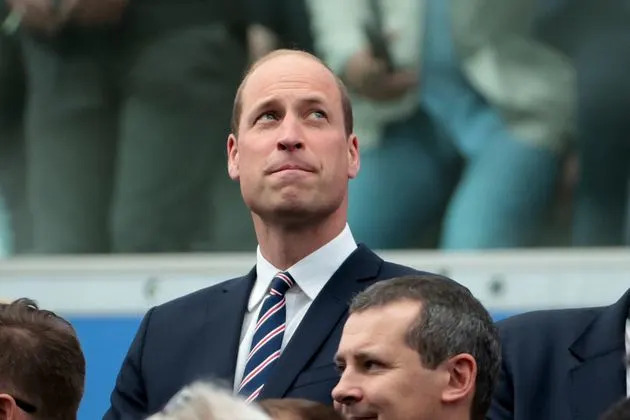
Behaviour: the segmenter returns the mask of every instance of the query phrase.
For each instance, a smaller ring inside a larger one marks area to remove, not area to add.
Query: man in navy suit
[[[630,350],[630,289],[615,304],[605,307],[532,312],[514,317],[499,323],[499,330],[502,342],[502,369],[488,418],[492,420],[512,419],[517,420],[595,420],[610,406],[625,397],[630,390],[630,371],[626,369],[625,359]]]
[[[385,262],[363,245],[357,246],[347,224],[348,180],[356,176],[359,169],[358,138],[353,134],[351,105],[343,85],[316,57],[303,52],[280,50],[260,59],[247,74],[237,92],[234,104],[232,130],[227,142],[229,176],[239,181],[243,198],[251,212],[258,242],[256,267],[248,274],[153,308],[147,313],[124,361],[111,397],[111,406],[104,419],[139,419],[160,409],[183,386],[200,379],[220,381],[242,394],[262,370],[267,377],[259,387],[245,396],[250,399],[297,397],[332,404],[331,391],[339,379],[333,360],[352,296],[379,280],[414,273],[413,269]],[[251,359],[276,340],[279,348],[254,370],[250,367]],[[281,312],[283,320],[261,340],[256,338],[262,327]],[[278,306],[268,311],[266,303],[278,298]]]

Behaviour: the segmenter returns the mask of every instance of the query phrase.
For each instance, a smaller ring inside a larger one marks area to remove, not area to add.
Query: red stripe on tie
[[[262,389],[264,386],[264,384],[262,384],[246,399],[246,403],[250,403],[256,399],[258,399],[257,398],[262,390]]]
[[[258,330],[261,325],[270,317],[285,306],[285,299],[283,298],[282,300],[272,307],[259,319],[257,323],[254,331]]]
[[[283,273],[279,273],[275,276],[282,279],[289,287],[290,289],[293,285],[293,283],[292,279],[285,274]]]
[[[282,324],[275,329],[270,332],[258,342],[254,348],[252,348],[247,359],[246,364],[247,364],[256,352],[261,347],[279,334],[283,333],[285,330],[285,324]]]
[[[262,362],[254,369],[250,373],[246,378],[244,378],[239,388],[239,391],[245,386],[259,373],[266,367],[274,361],[280,356],[280,350],[273,353]]]

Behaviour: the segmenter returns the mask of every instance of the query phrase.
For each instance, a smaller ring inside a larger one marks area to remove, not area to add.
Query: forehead
[[[262,63],[249,74],[242,89],[242,102],[244,111],[262,100],[274,97],[287,97],[298,98],[304,95],[313,94],[318,94],[327,102],[340,104],[340,92],[334,76],[326,67],[314,59],[310,57],[296,53],[289,53],[272,58]]]
[[[351,314],[345,325],[339,348],[339,352],[360,350],[361,348],[374,346],[383,347],[406,345],[405,338],[407,332],[412,323],[419,315],[421,303],[412,301],[402,301],[372,308]]]

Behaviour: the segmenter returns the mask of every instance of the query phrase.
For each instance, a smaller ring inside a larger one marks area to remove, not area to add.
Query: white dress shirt
[[[630,317],[626,322],[625,337],[625,341],[627,360],[629,364],[630,364]],[[629,398],[630,396],[630,365],[626,369],[627,374],[626,375],[626,393]]]
[[[287,270],[291,275],[297,284],[286,293],[286,325],[281,348],[284,349],[296,330],[314,300],[331,277],[357,247],[356,243],[347,223],[342,232],[328,243],[301,260]],[[254,333],[254,329],[261,307],[261,303],[267,292],[275,275],[281,271],[263,257],[259,246],[257,250],[256,280],[251,293],[241,332],[241,336],[235,372],[234,390],[237,390],[241,382]]]

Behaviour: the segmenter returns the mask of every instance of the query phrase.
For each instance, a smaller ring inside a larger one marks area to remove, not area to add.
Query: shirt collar
[[[301,260],[287,270],[295,280],[297,288],[303,291],[310,300],[314,300],[330,278],[357,247],[356,243],[347,223],[342,232],[329,242]],[[274,277],[280,270],[264,258],[258,245],[257,252],[256,281],[251,293],[248,305],[248,311],[252,311],[263,299]]]

